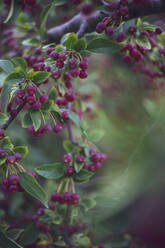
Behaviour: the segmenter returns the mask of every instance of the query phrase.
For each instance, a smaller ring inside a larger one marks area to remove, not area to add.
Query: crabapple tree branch
[[[100,11],[96,11],[91,14],[92,15],[86,16],[85,16],[81,13],[78,14],[72,18],[72,19],[65,23],[61,25],[52,28],[48,30],[48,34],[50,41],[56,42],[58,43],[63,35],[67,33],[74,32],[78,34],[76,35],[80,38],[82,37],[87,33],[95,32],[96,26],[106,15],[106,14]],[[129,14],[127,20],[133,19],[139,17],[145,16],[149,16],[155,14],[165,13],[165,1],[163,0],[146,0],[143,5],[139,4],[130,3],[128,7],[128,12]],[[104,5],[106,5],[106,1],[103,1]]]

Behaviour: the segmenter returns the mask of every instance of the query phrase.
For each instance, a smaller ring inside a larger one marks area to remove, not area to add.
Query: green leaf
[[[10,238],[14,240],[17,240],[21,234],[21,233],[25,230],[21,229],[15,228],[17,229],[10,229],[10,230],[6,232],[6,235]]]
[[[23,246],[28,245],[34,243],[37,239],[40,232],[40,230],[38,230],[35,223],[28,225],[24,231],[22,236],[21,237],[21,241],[20,239],[21,244],[25,245]]]
[[[33,26],[32,24],[28,22],[28,19],[27,14],[26,14],[22,12],[21,11],[17,18],[17,23],[18,27],[22,28],[21,29],[30,30],[34,27]]]
[[[103,131],[100,127],[100,129],[93,129],[89,131],[88,136],[89,140],[93,142],[97,142],[101,140],[104,136],[104,129]]]
[[[30,113],[31,118],[35,131],[37,131],[41,125],[42,117],[40,110],[32,110]]]
[[[13,145],[11,142],[10,138],[8,137],[10,136],[7,136],[3,138],[1,142],[1,147],[4,147],[2,148],[12,150],[14,146]]]
[[[57,91],[55,87],[52,87],[48,95],[50,100],[56,100],[57,96]]]
[[[1,231],[0,232],[0,243],[1,247],[6,248],[24,248],[21,246],[13,240],[9,238],[6,234]]]
[[[94,174],[94,173],[84,169],[82,169],[79,173],[75,174],[74,179],[75,181],[80,183],[83,182],[88,181]]]
[[[19,180],[20,184],[28,194],[29,194],[33,197],[41,201],[45,206],[46,207],[48,207],[48,202],[46,194],[43,190],[42,188],[34,178],[33,176],[27,173],[21,172],[23,173],[19,173]]]
[[[80,172],[83,167],[83,162],[81,163],[75,162],[74,165],[75,170],[78,174]]]
[[[40,72],[35,72],[33,78],[33,82],[36,84],[42,83],[43,82],[50,77],[51,73],[47,72],[39,71]]]
[[[27,65],[27,64],[26,60],[20,57],[15,57],[17,58],[12,59],[13,63],[17,66],[21,67],[22,71],[25,73],[26,73]]]
[[[91,52],[100,53],[115,53],[120,51],[122,47],[121,45],[114,41],[103,38],[97,38],[92,40],[88,43],[87,48],[87,50]]]
[[[81,39],[77,41],[74,45],[74,49],[77,51],[85,50],[87,47],[86,39],[85,38],[81,38]]]
[[[73,143],[69,140],[64,140],[63,142],[63,146],[67,153],[71,153],[74,149],[74,147]]]
[[[58,247],[66,247],[66,243],[64,241],[60,240],[58,242],[57,240],[54,244]]]
[[[32,46],[37,47],[41,45],[40,42],[41,41],[36,38],[34,36],[33,38],[29,38],[22,41],[22,44],[26,46]]]
[[[62,40],[62,44],[64,45],[69,49],[73,49],[75,44],[78,42],[78,39],[75,33],[68,33],[70,34],[66,34],[63,38]]]
[[[155,31],[156,27],[156,26],[151,24],[147,22],[143,22],[141,26],[142,29],[144,30]]]
[[[8,155],[4,156],[3,158],[0,158],[0,165],[4,164],[6,162],[7,156]]]
[[[97,202],[93,199],[91,198],[84,198],[81,202],[81,206],[82,204],[86,212],[87,211],[90,209],[95,207],[96,203]]]
[[[26,112],[22,119],[21,124],[23,128],[27,128],[32,125],[33,125],[33,124],[30,113],[28,112]]]
[[[22,156],[22,158],[25,158],[27,156],[28,152],[28,147],[26,146],[17,146],[14,148],[14,152],[16,153],[20,153]]]
[[[64,174],[64,166],[60,163],[55,163],[53,164],[46,164],[41,166],[37,168],[35,168],[35,171],[41,176],[48,179],[57,179],[61,178]]]
[[[7,17],[4,22],[5,23],[7,23],[11,18],[13,14],[14,10],[14,0],[12,0],[11,3],[9,12]]]
[[[54,3],[53,3],[46,5],[46,6],[41,13],[40,18],[40,23],[41,21],[40,28],[41,29],[45,29],[46,22],[49,14],[51,10],[54,5]]]
[[[5,82],[6,83],[13,84],[17,84],[22,82],[24,78],[24,75],[20,73],[16,72],[14,72],[10,74],[6,77]]]
[[[47,101],[47,102],[42,104],[41,110],[45,112],[49,112],[51,110],[53,103],[54,105],[53,100],[51,100]]]
[[[14,67],[12,63],[8,60],[0,60],[0,68],[2,68],[2,70],[8,74],[12,73],[14,71]]]
[[[0,114],[0,126],[4,124],[9,118],[7,114],[1,113]]]

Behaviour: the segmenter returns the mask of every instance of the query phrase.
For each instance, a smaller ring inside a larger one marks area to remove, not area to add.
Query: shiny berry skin
[[[65,73],[64,76],[64,81],[67,82],[72,80],[72,78],[71,74],[67,73]]]
[[[57,51],[54,51],[50,52],[49,56],[54,60],[57,60],[59,56],[59,53]]]
[[[25,91],[22,89],[20,89],[16,91],[16,96],[20,98],[24,98],[25,95]]]
[[[72,92],[73,91],[68,90],[65,94],[64,96],[67,101],[70,102],[74,102],[76,99],[75,93],[74,95]]]
[[[61,132],[64,128],[64,124],[60,122],[58,123],[54,126],[54,132],[57,133]]]
[[[28,95],[32,95],[31,96],[35,94],[37,89],[36,88],[34,85],[29,85],[27,88]]]
[[[56,67],[60,69],[62,69],[64,66],[64,62],[59,60],[56,62]]]
[[[63,197],[64,201],[66,204],[70,204],[71,203],[71,199],[72,195],[70,192],[64,192]]]
[[[79,67],[83,70],[86,70],[88,68],[88,64],[87,60],[83,59],[80,61]]]
[[[55,50],[51,47],[48,47],[46,51],[47,55],[50,55],[53,50]],[[50,56],[50,57],[51,57],[52,56]]]
[[[22,159],[22,155],[19,153],[15,153],[14,155],[16,159],[16,161],[20,161]]]
[[[155,32],[158,36],[159,35],[164,31],[159,27],[158,26],[155,30]]]
[[[76,193],[74,193],[73,195],[72,193],[71,199],[72,197],[72,202],[75,206],[76,205],[80,203],[80,195]]]
[[[68,119],[69,115],[70,114],[66,111],[63,111],[62,114],[62,118],[67,119]]]
[[[81,154],[78,154],[76,160],[76,161],[80,163],[84,161],[85,157]]]
[[[55,192],[51,195],[51,199],[50,197],[51,201],[56,202],[58,202],[60,197],[60,194],[56,192]]]
[[[125,41],[123,40],[127,37],[126,36],[123,32],[119,32],[116,38],[117,43],[118,42],[120,42]]]
[[[43,50],[39,47],[35,49],[35,53],[36,55],[40,55],[42,51]]]
[[[89,165],[87,161],[84,161],[83,167],[84,169],[88,169]]]
[[[15,156],[8,155],[7,159],[7,163],[13,164],[17,161],[16,160]]]
[[[103,153],[100,153],[100,160],[101,162],[107,159],[107,155]]]
[[[6,151],[2,148],[0,148],[0,158],[4,157],[6,155]]]
[[[84,79],[88,77],[88,71],[86,70],[81,70],[79,76],[81,79]]]
[[[48,124],[46,124],[43,128],[44,133],[50,133],[52,131],[52,127]]]
[[[57,70],[52,73],[52,78],[56,80],[58,80],[61,76],[61,72]]]
[[[72,162],[72,155],[68,153],[69,154],[65,154],[62,159],[64,163],[68,164]]]
[[[44,103],[48,101],[48,95],[46,94],[42,94],[40,97],[40,103]]]
[[[112,36],[114,33],[114,31],[112,27],[106,27],[105,32],[107,36]]]
[[[3,139],[5,136],[5,131],[2,129],[0,129],[0,139]]]
[[[71,177],[74,173],[75,171],[73,166],[68,166],[70,167],[67,167],[65,174],[67,177]]]
[[[95,148],[91,148],[89,151],[89,152],[91,156],[96,154],[97,152]]]
[[[123,62],[126,63],[131,63],[132,60],[130,56],[127,55],[123,57]]]
[[[99,153],[97,153],[93,155],[92,156],[91,158],[93,162],[99,162],[101,157]]]
[[[75,68],[76,69],[72,69],[70,72],[71,76],[74,77],[78,77],[80,73],[79,69]]]
[[[103,22],[99,22],[96,27],[96,32],[98,33],[102,33],[106,28],[106,24]]]
[[[70,69],[75,69],[77,66],[77,61],[75,59],[71,59],[68,61],[68,65]]]
[[[58,59],[58,61],[63,61],[63,63],[66,59],[67,58],[65,54],[59,54]]]
[[[33,103],[32,108],[36,110],[41,108],[41,104],[40,101],[37,101]]]
[[[30,104],[32,104],[36,101],[35,96],[31,95],[33,96],[30,95],[28,97],[27,95],[26,101]]]
[[[19,176],[17,174],[13,174],[11,175],[10,175],[9,179],[9,183],[14,184],[20,183],[19,182]]]

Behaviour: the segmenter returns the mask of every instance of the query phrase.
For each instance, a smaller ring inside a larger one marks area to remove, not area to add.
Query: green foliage
[[[40,110],[32,110],[30,111],[30,115],[35,131],[36,131],[40,128],[42,120],[42,116]]]
[[[14,67],[12,63],[8,60],[0,60],[0,67],[5,73],[10,74],[14,71]]]
[[[114,41],[103,38],[95,38],[97,39],[93,39],[88,43],[87,48],[88,51],[96,53],[115,53],[120,51],[122,47],[120,44]]]
[[[82,183],[88,181],[94,174],[94,173],[89,171],[85,169],[82,169],[81,171],[74,176],[74,180],[79,183]]]
[[[32,175],[22,172],[20,173],[19,174],[20,184],[26,192],[32,196],[33,197],[39,200],[43,203],[45,207],[48,207],[48,202],[46,194],[38,183],[34,178]]]
[[[35,171],[41,176],[48,179],[58,179],[64,176],[64,166],[60,163],[56,163],[52,164],[46,164],[36,168]]]
[[[14,151],[15,153],[19,153],[23,156],[21,157],[24,158],[28,155],[28,147],[26,146],[17,146],[15,148],[14,146]]]
[[[35,84],[39,84],[44,82],[44,81],[50,77],[51,73],[47,72],[40,71],[38,72],[34,72],[33,78],[32,79]]]

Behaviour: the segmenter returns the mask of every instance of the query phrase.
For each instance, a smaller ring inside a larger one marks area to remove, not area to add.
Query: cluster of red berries
[[[67,232],[69,236],[71,236],[77,233],[82,232],[86,229],[88,228],[88,224],[86,223],[76,223],[75,225],[71,225],[71,224],[67,226]],[[59,228],[62,233],[66,231],[66,227],[62,225],[59,225]]]
[[[28,127],[27,130],[27,132],[35,137],[37,137],[43,134],[47,134],[51,132],[52,130],[52,128],[50,124],[45,124],[45,125],[41,127],[37,130],[35,132],[34,126],[33,125]]]
[[[16,192],[22,192],[24,191],[20,184],[19,183],[19,176],[17,174],[13,174],[8,177],[10,178],[4,178],[2,181],[1,185],[1,189],[5,192],[11,192],[9,193]]]
[[[96,32],[101,33],[105,31],[105,33],[108,37],[112,37],[114,34],[114,30],[113,26],[116,22],[117,21],[122,19],[120,18],[124,18],[128,17],[128,0],[119,0],[121,1],[110,3],[108,3],[106,7],[108,8],[108,10],[112,12],[110,16],[111,17],[105,17],[102,21],[97,24],[96,28]],[[119,32],[116,36],[115,34],[115,39],[117,42],[121,42],[125,40],[126,36],[124,32]]]
[[[72,205],[78,205],[80,202],[80,195],[78,193],[64,192],[63,194],[57,193],[59,192],[54,192],[51,196],[50,200],[55,203],[63,204]]]
[[[5,192],[11,193],[16,192],[23,192],[24,190],[21,186],[19,182],[19,176],[16,174],[11,174],[8,178],[4,178],[1,183],[1,189]],[[35,178],[36,178],[36,174],[32,171],[28,171],[27,173],[31,175]]]
[[[91,148],[89,151],[89,153],[90,157],[86,157],[82,154],[78,154],[75,159],[76,162],[79,163],[83,163],[83,169],[86,169],[90,171],[95,171],[101,168],[102,166],[102,162],[107,158],[106,154],[102,153],[98,153],[95,148]],[[73,161],[73,158],[71,154],[69,153],[67,154],[65,154],[62,159],[64,163],[69,165],[66,169],[65,174],[68,177],[70,177],[74,175],[75,171],[75,169],[73,165],[70,165]]]

